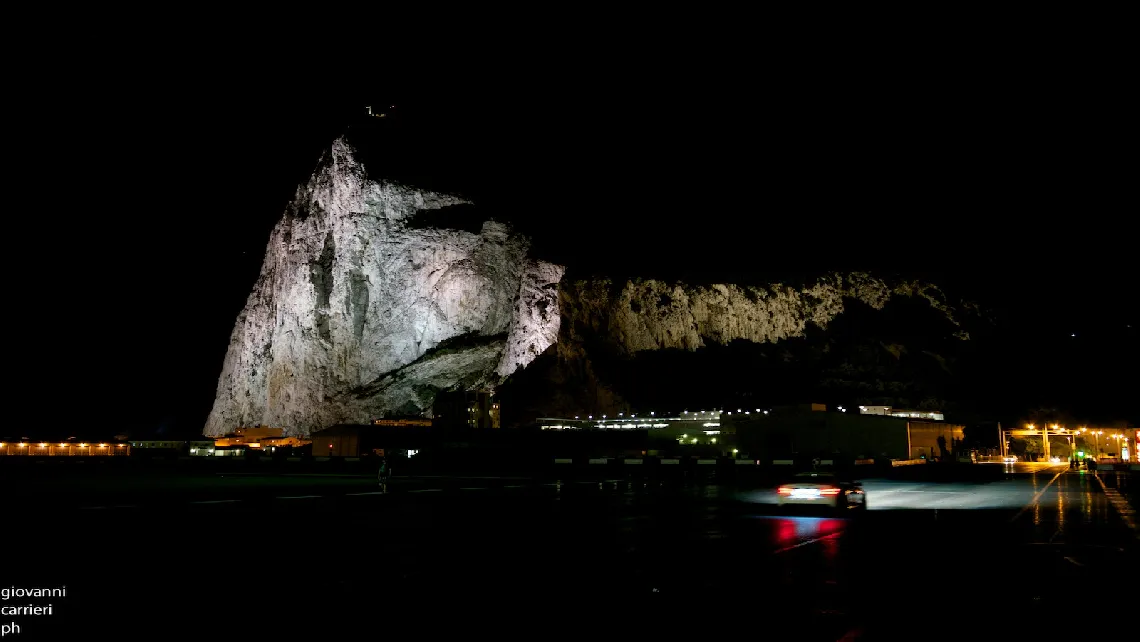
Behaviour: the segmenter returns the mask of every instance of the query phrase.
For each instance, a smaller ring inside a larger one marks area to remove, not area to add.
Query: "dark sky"
[[[1010,376],[1041,377],[1060,362],[1049,393],[1054,403],[1125,410],[1134,371],[1136,314],[1135,199],[1126,158],[1135,145],[1135,129],[1119,86],[1082,70],[918,65],[875,72],[831,63],[727,75],[611,72],[580,76],[577,83],[509,83],[433,93],[361,81],[341,90],[310,83],[246,83],[243,74],[197,73],[151,85],[129,70],[94,84],[96,98],[28,103],[22,126],[9,132],[23,160],[12,200],[27,219],[13,222],[13,292],[12,322],[26,388],[46,400],[28,410],[37,421],[92,421],[147,431],[162,426],[199,429],[209,411],[230,332],[258,271],[270,229],[325,147],[369,105],[393,105],[391,169],[419,182],[470,194],[487,215],[510,220],[536,237],[536,251],[586,272],[761,283],[831,269],[920,275],[1002,311],[1021,341],[1041,347],[1034,363],[1009,363]]]

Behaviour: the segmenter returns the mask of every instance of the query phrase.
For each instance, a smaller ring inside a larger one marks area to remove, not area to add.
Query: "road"
[[[1137,578],[1137,534],[1095,475],[1050,466],[1018,464],[980,482],[866,479],[869,510],[860,515],[781,514],[770,488],[621,479],[553,482],[491,477],[395,479],[384,492],[372,478],[236,475],[129,486],[113,480],[74,485],[69,493],[29,484],[23,507],[10,509],[4,528],[9,550],[3,585],[68,585],[68,595],[51,618],[31,622],[43,633],[58,633],[52,627],[100,618],[121,622],[116,631],[153,631],[143,621],[174,617],[237,618],[228,626],[263,631],[288,624],[290,632],[339,630],[380,606],[413,610],[491,602],[502,608],[528,603],[559,617],[607,619],[606,612],[645,617],[654,603],[686,605],[666,618],[729,631],[792,621],[799,639],[932,639],[944,634],[957,640],[985,622],[1021,626],[1039,616],[1060,625],[1080,586],[1107,595]]]

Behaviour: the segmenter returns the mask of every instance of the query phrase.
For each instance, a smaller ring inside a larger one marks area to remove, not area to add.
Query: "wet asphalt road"
[[[234,475],[207,484],[58,494],[41,489],[26,506],[9,511],[4,530],[11,554],[0,576],[3,585],[68,585],[69,596],[52,617],[27,624],[44,634],[130,606],[121,634],[152,632],[143,622],[183,618],[186,611],[216,612],[218,598],[240,603],[304,605],[299,612],[266,619],[230,614],[229,631],[314,630],[346,640],[364,613],[458,608],[483,603],[580,622],[609,612],[662,626],[701,623],[723,631],[768,629],[786,622],[799,640],[963,638],[978,626],[1040,617],[1067,624],[1056,616],[1083,591],[1110,597],[1140,582],[1136,534],[1110,490],[1126,482],[1096,475],[1040,465],[1017,465],[983,482],[864,479],[870,509],[861,514],[791,513],[775,507],[773,490],[738,485],[614,479],[541,482],[518,478],[395,478],[385,491],[369,478],[296,476],[289,479]]]

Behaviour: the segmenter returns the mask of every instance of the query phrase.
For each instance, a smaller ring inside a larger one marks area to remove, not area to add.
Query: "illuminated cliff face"
[[[586,390],[595,404],[619,406],[621,397],[597,381],[586,345],[604,346],[606,352],[623,357],[660,349],[693,350],[740,340],[766,345],[804,336],[810,327],[827,328],[853,299],[880,311],[893,296],[920,299],[956,326],[961,339],[968,338],[939,290],[916,282],[891,285],[865,274],[832,275],[805,287],[690,286],[656,281],[562,283],[563,267],[528,257],[528,241],[500,223],[486,222],[479,233],[419,226],[424,212],[465,204],[461,199],[369,178],[346,140],[334,142],[273,231],[258,280],[234,328],[205,433],[216,437],[239,426],[266,425],[284,429],[287,435],[303,435],[339,422],[363,422],[390,414],[427,414],[439,389],[494,387],[513,377],[556,344],[561,373],[533,395],[533,402],[570,408],[582,402],[568,398]]]
[[[325,155],[308,184],[300,187],[285,216],[273,230],[261,274],[235,326],[205,433],[218,436],[240,425],[263,424],[283,428],[290,434],[305,434],[337,422],[356,422],[395,412],[419,412],[430,407],[436,389],[494,384],[499,376],[523,367],[552,344],[558,333],[557,285],[563,268],[527,258],[528,242],[499,223],[487,222],[478,234],[458,230],[420,229],[411,226],[418,212],[462,204],[462,199],[368,179],[347,141],[339,139]]]

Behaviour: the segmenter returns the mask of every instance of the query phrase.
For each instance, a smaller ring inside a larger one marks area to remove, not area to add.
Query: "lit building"
[[[271,451],[279,447],[300,447],[313,442],[308,440],[290,436],[284,436],[282,428],[271,428],[267,426],[238,428],[233,432],[217,439],[212,444],[213,454],[238,452],[239,454],[247,449],[259,449],[265,451]]]
[[[22,441],[0,442],[0,456],[77,456],[81,457],[92,456],[130,456],[131,444],[123,443],[62,441],[64,442],[42,442]]]
[[[944,414],[938,411],[931,411],[911,410],[894,408],[890,406],[859,406],[860,414],[888,416],[912,419],[925,419],[939,421],[944,421]]]
[[[545,431],[588,430],[622,431],[645,430],[651,437],[673,439],[683,445],[718,446],[721,450],[730,451],[734,434],[733,427],[722,424],[722,417],[732,415],[716,409],[697,411],[685,411],[675,416],[658,416],[654,413],[640,415],[620,413],[616,416],[605,415],[568,418],[541,418],[537,420],[540,429]],[[741,415],[745,412],[752,414],[752,410],[740,410]]]

